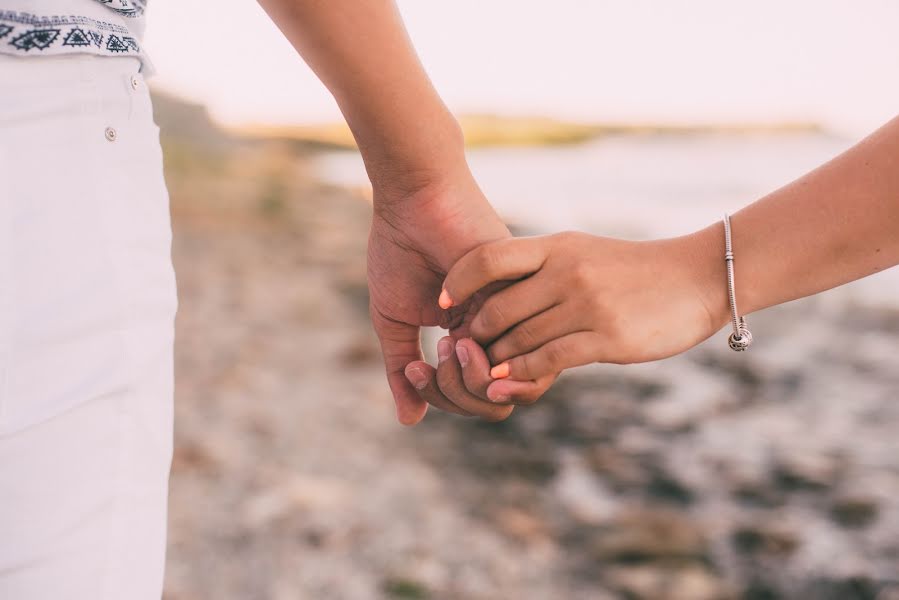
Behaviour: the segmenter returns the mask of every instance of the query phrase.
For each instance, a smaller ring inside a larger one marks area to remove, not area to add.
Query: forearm
[[[426,183],[433,173],[464,165],[463,141],[459,126],[436,93],[414,51],[394,2],[390,0],[258,0],[262,6],[335,97],[356,139],[373,183],[381,179],[390,184],[399,168],[404,173],[403,185],[415,186],[417,177]]]
[[[743,314],[836,287],[899,264],[899,121],[898,117],[843,154],[794,182],[743,209],[732,217],[738,307]],[[719,223],[695,235],[702,246],[707,265],[710,313],[727,316],[728,308],[725,286],[723,226]]]

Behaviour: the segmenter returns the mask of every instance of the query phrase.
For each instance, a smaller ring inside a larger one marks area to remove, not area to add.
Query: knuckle
[[[515,375],[516,379],[534,379],[533,373],[538,372],[539,366],[541,360],[539,351],[534,353],[524,354],[517,362],[517,368],[515,371]]]
[[[479,269],[489,277],[492,277],[498,273],[501,262],[502,256],[501,250],[495,246],[483,246],[477,251],[476,260]]]
[[[585,260],[576,260],[571,266],[571,275],[573,284],[582,289],[591,285],[595,279],[594,271],[591,264]]]
[[[591,294],[584,299],[584,303],[580,310],[590,318],[593,323],[608,323],[608,312],[606,304],[606,299],[600,294]]]
[[[488,329],[481,319],[480,311],[472,320],[470,327],[470,336],[475,342],[483,346],[487,345],[492,341],[489,335]]]
[[[546,363],[550,368],[554,368],[558,365],[563,364],[568,353],[568,344],[561,340],[559,340],[547,346],[545,350],[545,357]]]
[[[565,230],[552,235],[551,237],[556,241],[561,243],[565,243],[569,242],[574,239],[579,235],[579,232],[574,231],[570,230]]]
[[[609,315],[604,319],[605,325],[605,336],[609,341],[617,346],[623,346],[628,342],[629,338],[627,334],[629,327],[626,321],[614,315]]]
[[[491,365],[495,365],[504,361],[509,355],[504,342],[500,341],[492,345],[486,349],[486,353]]]
[[[611,353],[605,361],[615,364],[627,364],[635,361],[632,358],[640,355],[643,351],[644,346],[636,344],[628,334],[626,325],[619,320],[610,319],[604,337],[607,348]]]
[[[554,235],[556,244],[566,249],[570,248],[582,242],[588,235],[578,231],[564,231]]]
[[[515,328],[510,336],[510,340],[513,350],[518,349],[531,349],[537,340],[536,333],[533,326],[525,323]]]
[[[505,309],[500,302],[494,299],[489,299],[482,307],[478,317],[481,323],[481,327],[484,332],[494,331],[502,327],[505,316]]]

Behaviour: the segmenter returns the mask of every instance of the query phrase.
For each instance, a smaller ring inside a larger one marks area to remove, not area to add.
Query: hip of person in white
[[[22,58],[0,54],[0,419],[0,599],[117,598],[158,599],[162,592],[165,543],[167,483],[172,452],[173,324],[177,303],[171,259],[171,228],[158,134],[139,59],[132,57],[111,58],[82,54]]]

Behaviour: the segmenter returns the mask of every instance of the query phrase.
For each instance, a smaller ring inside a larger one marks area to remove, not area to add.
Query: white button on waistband
[[[134,90],[138,89],[140,84],[139,80],[136,76],[132,75],[130,79],[131,86]]]
[[[111,127],[107,127],[105,130],[105,136],[108,141],[112,142],[116,141],[117,137],[117,133],[115,129]]]

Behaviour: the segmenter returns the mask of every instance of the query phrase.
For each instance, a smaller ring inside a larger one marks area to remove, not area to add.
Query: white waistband
[[[4,54],[0,53],[0,71],[4,75],[0,80],[0,89],[4,88],[5,84],[14,85],[48,83],[58,84],[68,81],[89,81],[101,77],[124,75],[139,72],[142,62],[135,56],[115,57],[107,57],[84,54],[71,54],[36,57],[23,57]]]

